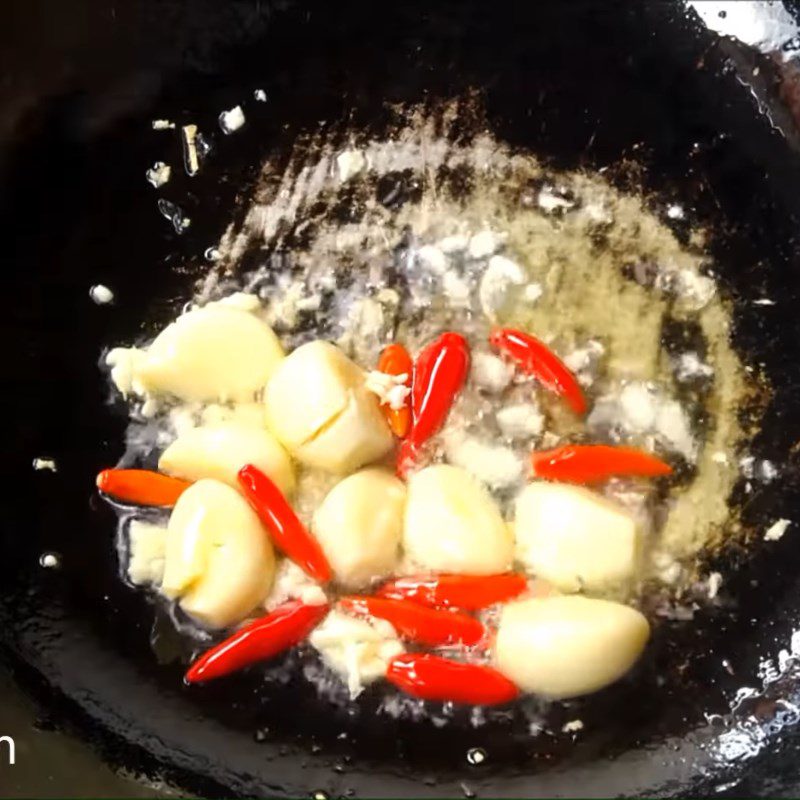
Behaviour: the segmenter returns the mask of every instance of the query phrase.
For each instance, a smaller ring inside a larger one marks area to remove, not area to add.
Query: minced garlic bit
[[[723,581],[721,573],[717,572],[713,572],[708,575],[707,582],[707,590],[708,598],[712,600],[716,598]]]
[[[298,599],[309,605],[323,605],[328,601],[321,587],[317,584],[298,566],[288,559],[284,559],[277,571],[274,585],[265,604],[266,610],[271,610],[292,599]]]
[[[57,472],[57,464],[54,458],[47,457],[35,457],[32,462],[33,469],[37,471],[46,471]]]
[[[502,434],[512,440],[523,440],[532,438],[541,434],[544,428],[545,421],[544,416],[536,405],[532,403],[523,403],[514,405],[505,406],[497,411],[495,417]]]
[[[697,456],[697,446],[686,411],[678,401],[664,396],[653,386],[639,382],[631,382],[623,387],[618,396],[608,395],[599,399],[596,403],[587,421],[590,428],[600,427],[610,424],[619,424],[626,433],[649,434],[656,436],[663,445],[682,455],[689,461],[694,461]]]
[[[219,125],[224,134],[228,135],[240,129],[245,123],[245,116],[240,104],[229,110],[221,112],[218,118]]]
[[[438,243],[438,248],[443,252],[447,254],[452,254],[461,252],[467,249],[469,242],[468,236],[461,234],[454,234],[441,239]]]
[[[181,131],[183,147],[184,160],[186,172],[190,176],[196,175],[199,170],[199,159],[197,147],[197,140],[198,128],[193,123],[182,127]]]
[[[367,161],[364,153],[359,150],[351,149],[340,152],[335,159],[340,180],[344,183],[365,169],[367,165]]]
[[[584,728],[584,723],[579,719],[575,719],[564,724],[561,729],[563,733],[572,733],[580,731]]]
[[[138,377],[138,370],[145,356],[145,351],[138,348],[114,348],[106,355],[105,364],[111,368],[110,374],[113,382],[125,398],[131,395],[143,396],[146,392]]]
[[[677,204],[672,204],[667,207],[666,214],[669,219],[678,220],[685,218],[685,210],[681,205]]]
[[[525,272],[520,265],[505,256],[493,255],[489,260],[487,268],[484,272],[479,285],[479,298],[482,310],[491,321],[496,321],[498,314],[508,302],[509,295],[513,287],[525,284],[527,277]]]
[[[158,119],[152,121],[151,125],[153,130],[166,130],[176,128],[175,123],[165,119]]]
[[[697,353],[693,352],[687,352],[681,354],[675,361],[675,377],[680,382],[689,381],[696,378],[707,378],[713,376],[714,372],[713,367],[701,361]]]
[[[495,394],[502,392],[509,384],[513,378],[514,368],[498,357],[488,353],[478,352],[473,354],[471,361],[471,375],[472,379],[478,387]]]
[[[113,302],[114,298],[114,293],[110,288],[102,284],[97,284],[89,288],[89,297],[98,305],[105,305]]]
[[[158,586],[163,579],[166,551],[166,541],[167,531],[166,527],[156,525],[140,520],[133,519],[130,523],[128,529],[129,553],[127,574],[129,581],[135,585],[153,584]]]
[[[540,283],[530,283],[523,289],[523,298],[526,303],[534,304],[542,295],[544,290]]]
[[[551,213],[556,210],[561,209],[570,209],[575,206],[575,202],[560,196],[550,187],[545,186],[539,193],[537,202],[540,208],[547,213]]]
[[[154,188],[158,188],[167,183],[171,177],[171,167],[167,164],[161,161],[157,161],[146,171],[145,175],[147,180]]]
[[[765,541],[776,541],[782,538],[788,528],[791,524],[791,520],[782,518],[775,522],[765,533],[763,537]]]
[[[450,431],[444,435],[444,445],[445,455],[448,462],[469,472],[492,489],[502,489],[519,484],[523,475],[523,464],[515,452],[507,447],[483,442],[460,431]]]
[[[468,248],[468,253],[471,258],[476,259],[481,259],[493,255],[502,245],[505,237],[490,230],[485,230],[474,235],[469,239]]]
[[[365,388],[376,395],[379,399],[381,405],[386,405],[395,410],[399,410],[406,406],[411,389],[405,385],[410,376],[406,373],[394,375],[375,370],[366,374]]]
[[[443,288],[449,305],[454,308],[468,308],[470,305],[470,287],[468,282],[458,275],[455,270],[448,270],[443,277]]]
[[[322,623],[310,635],[309,642],[320,654],[327,665],[345,679],[352,699],[356,697],[363,691],[364,686],[383,677],[391,659],[405,651],[391,623],[380,619],[359,619],[335,610],[330,612]]]
[[[40,555],[39,562],[40,566],[50,569],[57,568],[60,564],[60,559],[55,553],[47,552]]]
[[[447,258],[442,250],[432,245],[423,245],[417,252],[417,260],[428,270],[437,275],[442,275],[446,272],[448,264]]]
[[[253,94],[254,99],[258,102],[267,102],[267,96],[266,92],[262,89],[256,89]]]
[[[678,286],[678,294],[681,300],[693,311],[698,311],[705,307],[716,294],[716,284],[712,278],[700,274],[690,269],[684,269],[677,274]]]

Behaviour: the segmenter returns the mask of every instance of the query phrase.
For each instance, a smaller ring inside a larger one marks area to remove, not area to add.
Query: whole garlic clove
[[[238,423],[223,423],[215,425],[201,426],[184,432],[165,450],[159,460],[159,469],[168,474],[188,480],[196,481],[205,478],[213,478],[238,489],[237,472],[247,464],[252,464],[267,475],[287,496],[293,493],[295,486],[294,471],[290,457],[274,436],[267,431]]]
[[[214,480],[199,480],[182,494],[172,512],[168,526],[162,592],[168,597],[175,598],[186,613],[210,628],[228,627],[242,620],[266,598],[274,578],[275,560],[273,548],[257,516],[242,496],[227,484]]]
[[[233,307],[215,304],[211,307],[192,310],[180,316],[160,333],[147,349],[137,369],[137,377],[146,390],[152,393],[170,394],[187,401],[249,401],[261,390],[284,357],[283,349],[277,337],[269,326],[253,314]]]
[[[403,515],[406,498],[406,486],[386,469],[371,468],[360,471],[344,479],[330,491],[314,514],[312,530],[321,544],[338,582],[350,590],[366,586],[374,579],[388,576],[396,565],[402,533]]]
[[[513,556],[512,537],[496,505],[484,487],[465,470],[448,465],[436,465],[421,470],[410,477],[403,538],[404,547],[409,558],[420,567],[436,571],[470,574],[490,574],[503,572],[510,568]]]
[[[582,487],[538,481],[528,485],[517,498],[514,526],[516,557],[530,573],[545,579],[566,592],[618,589],[631,581],[636,574],[640,556],[641,536],[636,520],[622,507],[596,493]]]
[[[572,595],[523,600],[507,604],[502,611],[495,643],[494,658],[495,666],[524,691],[556,699],[574,697],[594,692],[616,681],[629,671],[641,654],[649,638],[650,628],[647,619],[635,609],[618,603]]]

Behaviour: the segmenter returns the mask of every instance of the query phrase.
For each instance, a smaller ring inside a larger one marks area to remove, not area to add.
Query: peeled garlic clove
[[[286,496],[294,491],[295,482],[293,466],[287,452],[268,431],[237,423],[223,423],[216,425],[202,426],[184,432],[163,453],[159,461],[159,469],[168,474],[188,480],[196,481],[205,478],[213,478],[238,489],[237,472],[247,464],[252,464],[272,479]]]
[[[386,469],[371,468],[361,471],[344,479],[330,491],[314,514],[312,530],[321,544],[337,580],[348,589],[357,589],[367,585],[372,579],[388,576],[396,565],[401,538],[406,492],[405,485]]]
[[[180,316],[160,333],[147,350],[136,375],[149,392],[166,393],[189,401],[211,401],[216,400],[249,401],[261,390],[284,357],[281,345],[271,328],[253,314],[236,308],[216,304],[211,307],[196,309]]]
[[[267,385],[264,397],[268,427],[290,451],[307,442],[346,408],[350,400],[350,389],[363,384],[364,376],[362,370],[334,345],[323,341],[314,341],[297,348],[284,360]]]
[[[517,498],[514,528],[517,560],[521,561],[529,572],[550,582],[563,591],[616,589],[628,583],[636,574],[640,550],[640,533],[636,521],[625,509],[596,493],[581,487],[543,482],[534,482],[527,486]]]
[[[385,456],[393,448],[394,440],[376,396],[364,388],[352,390],[345,409],[312,439],[294,450],[295,457],[303,464],[339,474],[345,474]]]
[[[206,479],[197,482],[183,493],[174,508],[168,524],[165,567],[162,590],[167,597],[177,598],[184,611],[209,627],[220,628],[237,623],[265,599],[274,580],[275,558],[271,543],[258,518],[245,499],[230,486],[215,480]]]
[[[437,571],[470,574],[494,574],[510,569],[513,553],[512,537],[495,503],[480,483],[463,469],[447,465],[437,465],[420,470],[409,479],[403,543],[407,554],[417,566]]]
[[[533,599],[509,603],[503,608],[495,644],[494,660],[497,668],[524,691],[554,698],[567,698],[594,692],[616,681],[628,671],[640,656],[649,637],[649,623],[641,613],[631,607],[608,601],[573,595]]]

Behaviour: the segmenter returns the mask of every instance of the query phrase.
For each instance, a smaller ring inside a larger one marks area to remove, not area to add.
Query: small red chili
[[[491,333],[489,340],[492,346],[512,359],[524,372],[533,376],[550,391],[563,398],[577,415],[584,415],[587,409],[586,399],[580,386],[572,373],[555,353],[542,342],[529,334],[513,329],[496,329]]]
[[[238,480],[244,495],[268,531],[275,544],[286,556],[297,564],[313,579],[322,583],[328,582],[332,576],[332,570],[319,542],[303,525],[280,490],[271,479],[253,465],[246,465],[238,472]]]
[[[340,599],[340,607],[347,612],[365,616],[369,615],[386,620],[391,623],[401,637],[428,646],[437,646],[458,644],[475,645],[484,638],[485,632],[482,624],[472,617],[462,614],[429,608],[410,601],[366,596],[351,596]]]
[[[672,468],[662,460],[644,451],[631,447],[599,445],[568,445],[550,450],[534,452],[531,457],[532,474],[536,477],[548,480],[584,484],[604,481],[615,476],[655,477],[671,474]]]
[[[328,604],[308,605],[298,600],[291,600],[280,606],[269,614],[243,627],[231,636],[199,657],[191,666],[184,677],[188,683],[204,682],[227,675],[257,662],[269,659],[303,641],[329,611]]]
[[[189,482],[148,470],[130,469],[107,469],[100,472],[96,479],[96,485],[100,491],[111,496],[120,501],[142,505],[163,506],[171,506],[175,504],[182,493],[191,486]]]
[[[379,588],[377,595],[381,597],[410,600],[427,606],[438,607],[452,607],[468,610],[478,610],[499,602],[507,601],[520,594],[528,587],[525,576],[515,573],[482,576],[446,574],[426,576],[413,576],[403,577],[385,584]]]
[[[412,359],[403,345],[395,343],[387,346],[382,352],[378,364],[378,371],[391,375],[407,375],[407,380],[405,385],[409,386],[411,382],[413,367]],[[407,435],[411,424],[411,408],[407,401],[401,409],[395,409],[388,405],[382,405],[381,408],[394,434],[401,439]]]
[[[389,663],[386,676],[391,683],[413,696],[427,700],[444,701],[476,705],[497,705],[513,701],[519,694],[517,687],[497,670],[486,666],[464,663],[428,654],[409,654],[396,655]]]
[[[401,446],[398,458],[398,473],[403,477],[416,460],[420,447],[442,427],[456,397],[464,384],[469,368],[470,359],[468,343],[462,335],[451,332],[446,332],[422,349],[414,364],[412,384],[412,421],[411,430]]]

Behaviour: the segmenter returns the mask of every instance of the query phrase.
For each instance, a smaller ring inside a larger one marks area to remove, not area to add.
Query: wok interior
[[[19,381],[12,424],[20,434],[8,476],[15,489],[7,511],[0,576],[7,589],[0,611],[8,653],[26,680],[69,719],[90,730],[116,761],[166,773],[195,792],[341,792],[446,795],[466,787],[496,795],[542,792],[633,793],[701,780],[701,769],[680,768],[665,741],[711,741],[735,721],[706,729],[706,714],[727,714],[738,687],[754,684],[758,663],[790,638],[797,616],[797,560],[789,535],[776,545],[730,550],[711,566],[723,572],[728,603],[687,623],[665,623],[635,677],[600,694],[546,711],[548,734],[531,736],[526,716],[514,713],[475,729],[468,710],[456,710],[445,727],[374,714],[384,686],[372,687],[349,714],[322,701],[300,677],[284,683],[260,671],[190,692],[180,687],[182,665],[156,622],[158,664],[151,645],[153,608],[119,581],[111,535],[114,515],[92,496],[92,475],[117,457],[126,417],[109,403],[96,363],[102,346],[149,333],[172,316],[208,267],[201,254],[242,211],[258,166],[268,156],[279,164],[298,136],[317,130],[381,132],[388,120],[387,104],[424,102],[433,111],[446,100],[480,91],[488,122],[497,139],[531,150],[558,168],[611,166],[617,183],[683,204],[713,231],[711,252],[720,281],[735,303],[733,339],[745,363],[764,375],[773,392],[750,451],[782,465],[780,478],[746,496],[741,486],[732,499],[756,532],[796,509],[792,447],[800,436],[796,380],[800,337],[792,307],[799,289],[794,240],[800,203],[797,156],[761,115],[708,37],[687,21],[680,9],[657,4],[612,11],[601,3],[537,4],[529,8],[471,2],[434,8],[413,1],[377,11],[362,3],[320,8],[297,4],[233,4],[225,12],[200,3],[174,23],[181,34],[168,56],[146,42],[156,10],[122,11],[120,55],[108,55],[108,38],[91,39],[74,87],[40,99],[23,118],[5,156],[4,204],[12,286],[7,337],[23,351],[13,377]],[[160,219],[143,171],[167,152],[180,164],[177,139],[158,139],[148,122],[161,116],[214,129],[217,114],[258,88],[269,94],[235,142],[221,141],[197,179],[176,174],[167,196],[185,205],[193,224],[180,238]],[[86,292],[97,281],[112,285],[119,300],[112,308],[92,308]],[[30,475],[30,458],[45,453],[57,457],[59,473]],[[654,748],[646,772],[625,768],[623,754]],[[62,569],[45,572],[37,561],[47,549],[62,554]],[[558,732],[575,717],[586,725],[578,742]],[[469,767],[465,753],[478,746],[490,755],[481,768]],[[468,139],[476,130],[467,117],[454,135]],[[775,307],[752,306],[756,295],[776,298]],[[710,776],[726,764],[706,764]]]

